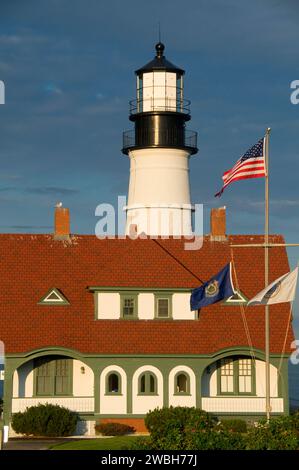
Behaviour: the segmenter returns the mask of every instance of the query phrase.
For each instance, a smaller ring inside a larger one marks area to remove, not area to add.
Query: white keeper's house
[[[68,209],[56,206],[54,234],[0,234],[0,275],[1,291],[0,314],[0,338],[5,344],[4,420],[8,430],[12,414],[38,403],[59,403],[80,414],[78,433],[94,433],[94,421],[126,422],[143,431],[145,414],[156,407],[171,406],[195,406],[213,413],[218,417],[231,416],[255,419],[265,414],[265,341],[264,307],[246,308],[247,300],[255,295],[264,285],[264,253],[262,248],[231,248],[231,244],[254,244],[264,242],[260,235],[226,235],[225,208],[212,209],[210,233],[203,237],[203,247],[198,250],[185,250],[185,239],[176,237],[190,235],[193,206],[190,201],[189,160],[197,151],[196,133],[186,129],[186,122],[190,120],[189,102],[184,99],[183,71],[164,58],[164,44],[157,43],[155,59],[137,71],[137,99],[131,102],[130,117],[135,129],[124,133],[123,151],[130,159],[130,179],[127,212],[127,233],[136,237],[98,239],[95,235],[75,235],[70,232],[70,218]],[[288,360],[293,334],[289,321],[289,304],[271,305],[270,324],[271,414],[285,414],[289,413],[288,390]],[[237,292],[233,297],[198,311],[190,311],[190,292],[222,269],[233,256],[237,275],[234,281]],[[289,266],[285,247],[275,247],[270,249],[270,282],[289,271]],[[269,242],[283,243],[283,236],[272,235]],[[167,240],[161,235],[171,235]]]

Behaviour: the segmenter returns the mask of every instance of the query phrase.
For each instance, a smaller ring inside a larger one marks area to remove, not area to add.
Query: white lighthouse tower
[[[127,216],[126,223],[126,233],[130,234],[133,228],[137,234],[144,233],[150,236],[186,236],[191,234],[192,230],[191,218],[192,208],[190,197],[189,170],[189,157],[197,152],[197,132],[186,130],[186,121],[190,121],[190,102],[184,99],[183,79],[184,71],[171,63],[164,56],[164,45],[159,42],[156,46],[156,57],[146,65],[135,72],[137,77],[137,98],[130,102],[130,119],[136,125],[134,130],[124,132],[122,152],[130,157],[130,176],[128,200],[128,204],[125,208]]]

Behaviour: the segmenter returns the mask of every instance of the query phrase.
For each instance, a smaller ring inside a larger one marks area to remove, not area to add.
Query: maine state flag
[[[215,303],[221,300],[231,297],[235,292],[233,285],[232,279],[231,268],[231,263],[229,263],[217,274],[208,281],[201,286],[193,290],[191,294],[190,303],[191,311],[197,310],[202,307],[210,305]]]

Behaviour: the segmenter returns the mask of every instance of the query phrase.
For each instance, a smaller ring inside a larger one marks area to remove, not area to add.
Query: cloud
[[[47,83],[46,85],[45,83],[44,90],[49,94],[58,95],[62,95],[63,93],[62,89],[53,83]]]
[[[293,200],[285,199],[281,199],[277,200],[273,199],[274,200],[270,200],[271,206],[280,209],[278,208],[294,207],[298,207],[299,205],[299,199]],[[246,203],[252,207],[259,209],[263,209],[264,207],[264,202],[262,201],[249,201]]]
[[[0,45],[17,45],[21,43],[22,41],[22,37],[18,35],[0,35]]]
[[[40,44],[44,44],[49,42],[49,37],[43,34],[37,34],[33,29],[29,28],[19,28],[17,34],[4,34],[0,35],[0,47],[11,47],[15,48],[15,47],[19,48],[25,46],[30,46]]]
[[[81,191],[77,189],[64,188],[60,187],[36,187],[32,188],[25,188],[25,192],[32,194],[43,195],[60,195],[65,196],[78,194]]]

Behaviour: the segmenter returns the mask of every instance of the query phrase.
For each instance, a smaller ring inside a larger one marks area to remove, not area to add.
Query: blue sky
[[[232,184],[219,202],[212,196],[220,188],[222,172],[230,167],[242,153],[261,137],[268,126],[272,128],[270,151],[271,232],[284,234],[288,242],[299,242],[298,197],[299,144],[299,107],[290,103],[290,83],[298,78],[299,3],[295,0],[184,0],[144,1],[50,0],[0,0],[0,79],[6,84],[6,104],[0,107],[0,232],[52,232],[54,204],[59,200],[71,209],[72,231],[76,233],[94,233],[95,222],[94,209],[101,201],[116,204],[118,195],[127,194],[129,161],[121,152],[122,132],[132,127],[128,117],[128,101],[136,96],[134,70],[153,58],[159,21],[167,58],[186,70],[185,97],[192,100],[192,119],[188,127],[199,132],[199,153],[191,159],[191,185],[193,202],[205,204],[205,232],[209,232],[208,217],[210,208],[220,204],[227,206],[228,228],[229,233],[263,233],[263,179]],[[291,266],[295,265],[299,256],[299,248],[289,250]]]

